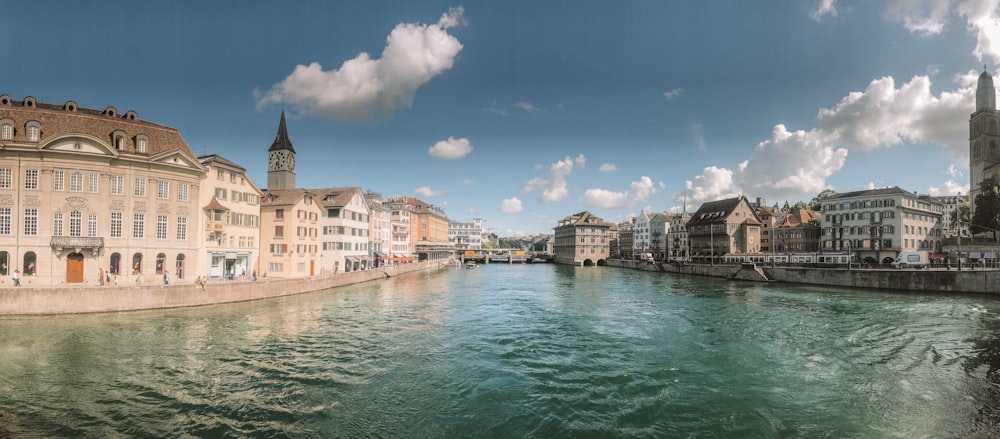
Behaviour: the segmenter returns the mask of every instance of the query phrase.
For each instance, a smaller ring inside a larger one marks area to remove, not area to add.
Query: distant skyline
[[[0,93],[56,104],[72,100],[85,108],[135,110],[141,119],[177,128],[197,155],[218,154],[245,167],[257,186],[266,187],[267,149],[274,139],[283,108],[296,154],[299,187],[359,186],[390,196],[413,196],[440,207],[454,220],[481,218],[501,236],[548,233],[563,217],[586,209],[613,223],[646,211],[680,211],[685,200],[691,213],[703,202],[739,195],[765,198],[770,205],[807,201],[827,187],[840,192],[890,186],[933,195],[968,194],[968,117],[974,110],[975,81],[985,66],[994,76],[1000,60],[1000,0],[842,1],[606,1],[496,2],[386,1],[106,2],[84,3],[40,0],[8,2],[0,21],[5,66],[0,72]]]

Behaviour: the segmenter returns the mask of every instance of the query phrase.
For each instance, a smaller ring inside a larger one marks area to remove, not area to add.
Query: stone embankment
[[[609,260],[609,266],[670,273],[716,277],[729,279],[765,282],[782,282],[814,285],[912,291],[917,292],[942,292],[955,293],[996,294],[1000,293],[1000,270],[979,268],[972,271],[967,266],[961,271],[954,269],[865,269],[829,268],[778,267],[760,266],[752,264],[734,265],[717,265],[691,264],[683,265],[623,260]]]
[[[193,284],[127,286],[21,287],[0,288],[0,316],[71,314],[132,311],[199,306],[256,300],[313,292],[335,287],[381,279],[412,272],[446,267],[446,260],[433,260],[370,270],[294,279],[260,279],[256,281],[241,281],[209,282],[203,287]]]

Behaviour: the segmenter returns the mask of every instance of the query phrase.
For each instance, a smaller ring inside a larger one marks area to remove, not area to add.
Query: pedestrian
[[[99,272],[98,277],[100,287],[105,285],[105,274],[103,268],[99,268]]]
[[[257,281],[257,274],[256,270],[253,270],[252,275],[252,281]]]
[[[111,270],[109,269],[105,274],[105,285],[110,285],[111,283]]]
[[[203,291],[205,288],[205,282],[200,275],[196,279],[196,285],[200,285]]]
[[[169,283],[169,275],[167,271],[164,271],[163,275],[163,279],[164,285],[168,285]]]
[[[20,273],[18,269],[15,269],[13,276],[12,275],[13,285],[16,287],[20,286]]]
[[[142,283],[142,278],[141,273],[138,272],[138,270],[136,270],[136,277],[135,281],[137,285],[141,285]]]
[[[117,286],[118,286],[119,282],[119,278],[117,272],[114,277],[114,285]]]

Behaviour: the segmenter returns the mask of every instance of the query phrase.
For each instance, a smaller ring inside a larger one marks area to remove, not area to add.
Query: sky
[[[176,128],[197,155],[218,154],[242,165],[260,188],[266,186],[267,151],[274,139],[282,109],[297,156],[298,187],[357,186],[389,196],[412,196],[442,208],[453,221],[480,218],[501,237],[550,232],[561,218],[585,210],[615,223],[645,211],[692,212],[703,202],[742,195],[771,204],[809,200],[826,188],[840,192],[894,186],[922,194],[945,195],[969,192],[968,119],[973,110],[976,80],[985,67],[994,76],[1000,61],[1000,0],[782,0],[762,2],[621,0],[487,1],[308,1],[172,2],[11,0],[0,17],[0,94],[58,104],[71,100],[85,108],[135,110],[139,118]]]

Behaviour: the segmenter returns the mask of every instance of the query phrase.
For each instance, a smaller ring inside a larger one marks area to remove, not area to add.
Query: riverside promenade
[[[903,269],[877,268],[872,269],[822,268],[787,266],[770,266],[750,264],[724,265],[653,263],[638,261],[612,259],[607,262],[609,266],[678,274],[716,277],[737,280],[764,282],[782,282],[799,284],[891,290],[932,293],[960,293],[987,294],[1000,297],[1000,270],[964,267],[962,271],[952,268]]]
[[[19,287],[7,287],[0,289],[0,318],[7,316],[76,314],[133,311],[188,307],[257,300],[313,292],[335,287],[377,280],[419,271],[442,268],[447,265],[447,259],[438,259],[369,270],[291,279],[271,279],[261,278],[256,281],[229,281],[209,282],[203,287],[194,283],[99,286],[94,285],[33,287],[24,283]]]

